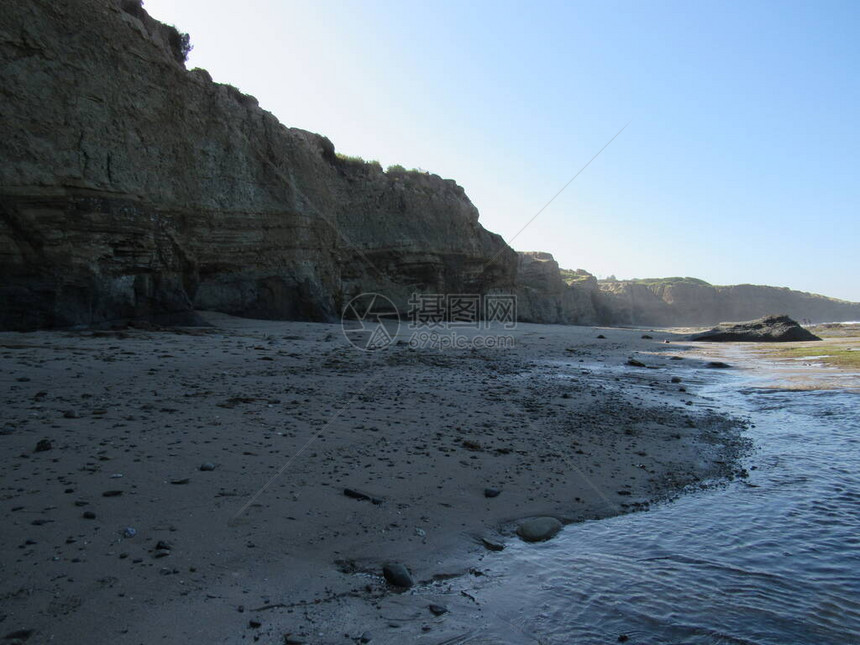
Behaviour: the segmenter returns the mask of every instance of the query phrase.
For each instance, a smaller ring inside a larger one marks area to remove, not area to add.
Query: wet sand
[[[695,392],[708,379],[703,360],[672,358],[689,346],[670,332],[519,324],[513,349],[411,349],[404,341],[373,353],[358,352],[345,341],[339,325],[253,321],[211,314],[212,329],[0,333],[2,478],[3,551],[0,557],[0,633],[31,643],[187,643],[192,642],[421,643],[458,642],[470,618],[483,610],[456,583],[481,574],[482,559],[506,557],[495,549],[514,539],[518,521],[542,514],[573,522],[642,510],[692,484],[736,476],[735,458],[745,447],[738,422],[711,409]],[[392,561],[410,569],[416,585],[405,592],[386,584],[381,568]]]

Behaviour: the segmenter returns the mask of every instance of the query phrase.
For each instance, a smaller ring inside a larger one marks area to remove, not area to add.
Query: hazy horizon
[[[146,0],[144,6],[154,17],[189,33],[194,46],[187,67],[205,67],[215,79],[253,95],[284,124],[317,132],[330,138],[338,152],[390,164],[421,168],[459,182],[480,211],[483,226],[500,235],[517,250],[551,252],[562,268],[587,270],[600,277],[634,278],[692,276],[716,285],[747,283],[784,287],[860,302],[860,260],[856,251],[860,205],[860,130],[855,119],[860,105],[860,5],[848,2],[713,3],[547,2],[527,7],[514,2],[404,5],[391,2],[284,2],[206,3],[201,0]],[[518,231],[629,121],[629,126],[517,237]]]

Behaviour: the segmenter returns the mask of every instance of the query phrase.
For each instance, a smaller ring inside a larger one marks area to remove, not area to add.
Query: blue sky
[[[240,2],[201,0],[145,0],[145,7],[155,17],[190,33],[194,47],[188,65],[206,68],[216,81],[232,84],[253,95],[285,124],[325,134],[341,153],[428,170],[459,182],[479,209],[483,226],[502,235],[517,250],[549,250],[565,268],[584,268],[600,276],[634,277],[695,276],[716,284],[752,283],[785,286],[860,302],[860,2],[710,2],[508,2],[402,2],[375,0],[247,0]],[[516,233],[627,122],[626,130],[521,234]]]

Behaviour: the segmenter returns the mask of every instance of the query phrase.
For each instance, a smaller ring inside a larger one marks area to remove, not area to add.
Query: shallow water
[[[849,391],[778,391],[753,388],[749,379],[727,374],[701,394],[712,398],[717,408],[747,415],[754,425],[747,432],[757,447],[745,461],[751,475],[724,487],[696,492],[646,512],[569,526],[555,539],[542,545],[527,545],[514,540],[503,553],[481,563],[488,576],[474,591],[477,600],[494,618],[462,642],[557,643],[717,644],[860,643],[860,395]]]

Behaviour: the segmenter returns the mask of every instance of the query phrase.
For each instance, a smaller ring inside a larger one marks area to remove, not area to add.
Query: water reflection
[[[501,557],[485,560],[489,580],[476,591],[482,606],[491,608],[495,619],[481,631],[492,642],[687,644],[749,643],[783,645],[790,643],[860,643],[860,404],[860,395],[842,391],[805,391],[773,392],[751,389],[738,392],[738,384],[728,377],[710,392],[721,404],[752,415],[755,425],[749,432],[758,447],[748,460],[749,478],[719,489],[692,494],[648,512],[570,526],[555,540],[538,546],[513,542]]]

